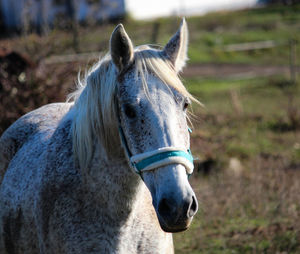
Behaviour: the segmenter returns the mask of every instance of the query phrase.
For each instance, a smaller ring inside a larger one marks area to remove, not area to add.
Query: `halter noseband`
[[[194,167],[193,162],[193,157],[190,150],[185,151],[185,149],[174,147],[167,147],[159,148],[156,150],[135,155],[132,154],[129,148],[122,128],[119,122],[119,133],[121,138],[121,142],[124,148],[131,167],[137,174],[141,175],[142,172],[149,171],[161,167],[171,164],[180,164],[185,166],[188,175],[192,175]]]
[[[181,164],[185,167],[188,174],[192,174],[194,166],[193,163],[193,157],[188,149],[188,152],[186,152],[182,149],[174,147],[164,147],[156,150],[135,155],[130,158],[130,161],[136,172],[139,174],[142,172],[152,170],[164,166],[171,164],[175,164],[176,163]]]

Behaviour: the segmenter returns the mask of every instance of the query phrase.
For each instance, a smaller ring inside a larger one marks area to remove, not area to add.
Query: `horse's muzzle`
[[[194,194],[185,198],[181,203],[177,203],[171,198],[163,198],[159,201],[158,206],[156,210],[161,228],[166,232],[180,232],[186,230],[189,226],[192,220],[198,209],[198,203]]]

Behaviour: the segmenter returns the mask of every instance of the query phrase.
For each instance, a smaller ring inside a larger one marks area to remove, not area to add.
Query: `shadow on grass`
[[[300,119],[298,124],[298,122],[288,122],[283,120],[279,120],[277,121],[269,122],[268,126],[270,130],[275,131],[273,132],[281,133],[293,131],[296,131],[300,129]]]

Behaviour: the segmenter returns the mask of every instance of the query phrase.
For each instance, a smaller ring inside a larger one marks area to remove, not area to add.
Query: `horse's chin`
[[[186,221],[180,223],[176,223],[171,225],[167,225],[164,220],[159,218],[159,222],[162,230],[169,233],[175,233],[182,232],[188,229],[191,223],[192,219],[193,218],[191,218]]]
[[[161,226],[161,227],[164,232],[171,233],[176,233],[185,231],[190,227],[180,228],[175,228],[177,229],[173,228],[169,228]]]

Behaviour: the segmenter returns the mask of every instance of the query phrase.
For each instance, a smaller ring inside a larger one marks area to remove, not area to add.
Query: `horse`
[[[77,89],[66,102],[49,104],[28,113],[20,118],[5,131],[0,140],[0,253],[16,254],[51,253],[174,253],[172,233],[187,230],[198,208],[197,200],[187,177],[193,172],[193,158],[190,151],[190,142],[188,108],[192,101],[197,101],[185,88],[179,75],[187,60],[188,31],[186,22],[183,18],[179,28],[164,47],[145,45],[134,47],[122,24],[117,25],[111,35],[108,53],[93,66],[84,77],[79,78]]]

